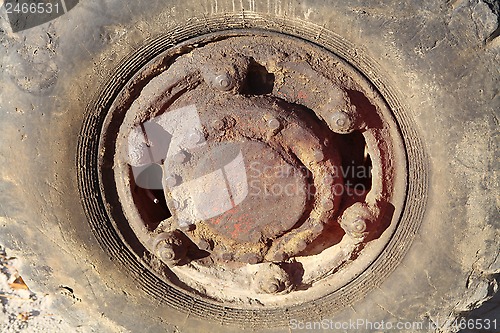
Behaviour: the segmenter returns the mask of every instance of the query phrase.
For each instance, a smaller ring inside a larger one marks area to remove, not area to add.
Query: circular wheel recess
[[[303,307],[315,308],[315,299],[330,300],[332,311],[362,296],[390,271],[410,241],[405,235],[414,228],[415,219],[401,219],[407,197],[407,158],[398,124],[384,98],[365,77],[343,59],[317,45],[292,37],[273,33],[241,30],[201,36],[165,50],[139,69],[102,112],[98,156],[84,158],[83,164],[98,170],[98,177],[88,177],[88,168],[81,168],[80,179],[88,208],[101,199],[107,211],[107,218],[89,216],[100,240],[112,233],[120,238],[115,242],[101,241],[112,256],[121,241],[135,255],[133,271],[149,273],[139,283],[145,290],[174,307],[210,319],[258,325],[278,325],[287,323],[283,311],[295,318],[314,316]],[[98,197],[84,192],[99,191]]]

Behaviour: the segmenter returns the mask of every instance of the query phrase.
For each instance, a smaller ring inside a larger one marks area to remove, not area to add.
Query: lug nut
[[[290,277],[279,265],[273,264],[260,264],[263,266],[260,266],[256,277],[256,284],[255,286],[258,292],[270,294],[280,293],[286,290],[289,290],[292,284]]]
[[[263,283],[261,289],[266,293],[271,294],[276,293],[282,290],[282,288],[280,285],[279,281],[275,280],[271,280],[266,283]]]
[[[175,232],[166,232],[157,236],[154,241],[154,249],[157,256],[164,262],[168,264],[176,264],[183,259],[184,259],[187,253],[187,249],[185,245]]]
[[[334,111],[331,117],[331,123],[332,129],[336,132],[343,134],[346,134],[352,132],[352,121],[350,117],[346,112],[342,111]]]
[[[219,75],[215,77],[213,84],[215,88],[222,91],[226,91],[231,90],[234,86],[234,82],[230,75],[226,73]]]
[[[176,187],[174,186],[178,185],[178,177],[175,175],[170,175],[165,178],[165,184],[169,187]]]
[[[345,232],[352,237],[356,239],[362,239],[366,236],[367,230],[367,225],[376,219],[372,210],[365,204],[359,203],[355,203],[350,207],[346,209],[342,215],[340,222],[340,225]]]
[[[185,151],[181,151],[177,153],[173,156],[173,158],[174,162],[178,164],[182,164],[186,162],[188,158],[188,156],[186,152]]]
[[[342,128],[346,126],[348,123],[349,119],[347,115],[343,112],[337,112],[334,116],[335,125]]]
[[[353,224],[353,228],[356,232],[360,232],[360,233],[365,231],[366,229],[366,223],[365,221],[361,219],[357,219]]]
[[[280,124],[279,120],[275,118],[272,118],[268,120],[267,123],[268,128],[272,130],[273,131],[277,130],[280,126]]]
[[[157,251],[158,255],[162,261],[171,261],[175,259],[175,252],[173,248],[169,246],[165,245],[166,246],[161,246]]]

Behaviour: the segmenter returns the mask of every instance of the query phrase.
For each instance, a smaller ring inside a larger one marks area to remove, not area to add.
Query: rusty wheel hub
[[[158,59],[149,68],[156,68],[154,76],[139,75],[129,84],[142,87],[137,94],[123,92],[121,107],[125,109],[126,115],[119,129],[113,157],[115,182],[130,227],[141,243],[153,255],[148,259],[157,271],[173,273],[191,291],[220,301],[252,304],[252,300],[267,304],[293,301],[292,291],[302,293],[324,283],[340,287],[367,267],[387,241],[395,225],[396,205],[403,206],[397,195],[404,187],[404,166],[394,166],[391,162],[404,155],[396,127],[383,100],[363,77],[337,57],[307,43],[283,37],[231,36],[185,48],[169,61]],[[336,283],[327,282],[336,275]]]
[[[334,141],[326,126],[318,126],[312,118],[300,116],[305,111],[274,98],[264,97],[253,99],[236,95],[211,96],[206,90],[200,96],[210,96],[210,101],[196,96],[201,103],[201,107],[182,109],[197,115],[202,123],[210,124],[205,128],[193,128],[179,141],[179,151],[168,156],[163,162],[163,188],[169,209],[174,217],[165,228],[191,229],[190,238],[197,244],[206,242],[217,245],[212,252],[214,260],[231,260],[250,263],[266,261],[280,261],[299,252],[321,232],[322,226],[332,218],[341,200],[335,193],[333,184],[341,184],[343,178],[334,171],[340,169],[338,152],[333,149],[326,149],[323,143]],[[139,146],[132,144],[129,148],[130,154],[145,162],[152,154],[148,145]],[[154,119],[158,123],[169,123],[171,114],[167,112]],[[167,142],[163,140],[151,141],[151,146],[162,146]],[[332,184],[327,185],[322,179],[330,174]],[[176,101],[190,100],[189,93]],[[314,200],[320,195],[322,200]]]

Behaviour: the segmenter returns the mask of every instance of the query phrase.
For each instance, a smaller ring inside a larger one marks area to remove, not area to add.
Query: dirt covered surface
[[[53,295],[48,295],[31,291],[20,276],[16,268],[20,263],[18,258],[9,256],[8,251],[0,244],[0,302],[1,306],[0,317],[0,332],[4,333],[25,332],[49,332],[53,333],[64,332],[88,332],[84,328],[73,327],[68,324],[63,317],[55,313],[51,308],[51,304]],[[466,320],[478,320],[484,322],[489,321],[492,325],[496,324],[496,330],[493,325],[490,330],[481,330],[480,332],[488,333],[499,332],[500,326],[500,293],[497,293],[493,298],[485,303],[480,307],[469,314]],[[475,332],[472,330],[463,330],[458,333],[470,333]]]
[[[78,332],[79,330],[68,325],[63,318],[54,313],[51,309],[51,295],[46,295],[30,290],[18,273],[16,267],[19,263],[18,259],[14,257],[10,257],[2,245],[0,245],[0,302],[1,306],[0,317],[0,332],[4,333],[25,332]]]

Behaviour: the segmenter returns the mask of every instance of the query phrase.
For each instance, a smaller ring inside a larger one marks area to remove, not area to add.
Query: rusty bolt
[[[231,90],[234,86],[234,81],[229,74],[225,73],[218,75],[214,78],[213,85],[217,90],[226,91]]]
[[[347,234],[354,238],[364,238],[367,227],[368,222],[374,218],[369,208],[366,204],[356,203],[344,211],[340,223],[340,225],[344,230]]]
[[[173,187],[177,185],[178,185],[178,177],[175,175],[170,175],[165,178],[165,184],[169,187]]]
[[[188,156],[186,152],[181,150],[182,151],[177,152],[173,157],[174,162],[180,164],[187,162]]]
[[[270,118],[267,122],[267,127],[273,131],[277,130],[280,127],[280,123],[278,119],[274,118]]]
[[[331,117],[331,127],[332,125],[334,131],[345,134],[351,132],[352,130],[352,121],[350,117],[346,112],[342,111],[334,111]]]

